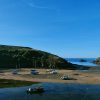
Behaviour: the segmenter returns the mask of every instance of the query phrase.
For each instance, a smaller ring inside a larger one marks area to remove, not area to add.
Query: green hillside
[[[69,63],[65,60],[64,59],[52,54],[42,51],[34,49],[27,47],[14,46],[0,45],[0,68],[55,68],[64,69],[62,68],[67,69],[71,69],[76,68],[70,63]]]

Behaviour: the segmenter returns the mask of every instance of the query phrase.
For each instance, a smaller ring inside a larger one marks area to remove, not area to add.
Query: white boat
[[[57,70],[53,70],[49,73],[52,74],[57,74],[58,73]]]
[[[70,79],[68,75],[65,75],[60,78],[63,80],[69,80]]]

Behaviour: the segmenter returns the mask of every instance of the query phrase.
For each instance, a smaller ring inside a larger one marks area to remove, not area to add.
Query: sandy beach
[[[100,84],[100,73],[96,73],[94,70],[94,72],[90,72],[93,70],[94,69],[90,69],[91,71],[87,71],[73,70],[57,70],[58,72],[58,74],[51,74],[46,71],[46,69],[35,69],[40,72],[39,73],[38,75],[31,75],[30,72],[31,69],[23,68],[22,70],[21,68],[18,75],[14,75],[12,74],[12,70],[3,70],[3,73],[0,73],[0,78],[3,79],[7,79],[22,80],[36,82],[51,82],[66,83],[74,83],[89,84]],[[74,79],[71,80],[61,80],[61,78],[63,75],[67,75],[72,78]]]

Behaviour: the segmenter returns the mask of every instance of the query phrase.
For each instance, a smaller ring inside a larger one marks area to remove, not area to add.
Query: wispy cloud
[[[36,4],[37,3],[33,0],[22,0],[22,2],[23,2],[28,6],[32,8],[43,9],[51,10],[57,12],[55,13],[59,13],[60,9],[55,7],[56,6],[51,7],[53,6],[44,6]],[[38,0],[38,2],[39,2],[39,1]]]
[[[32,3],[27,3],[30,7],[43,9],[51,9],[48,7],[41,6],[34,4],[36,3],[30,2]]]
[[[30,7],[40,9],[49,9],[54,10],[54,8],[45,6],[37,5],[33,0],[29,1],[31,0],[21,0]]]

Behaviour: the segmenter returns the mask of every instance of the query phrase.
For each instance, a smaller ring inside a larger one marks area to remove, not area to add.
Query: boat
[[[64,75],[60,78],[63,80],[78,80],[76,79],[68,76],[68,75]]]
[[[14,70],[12,73],[13,75],[17,75],[18,74],[18,70]]]
[[[58,71],[54,69],[49,69],[45,72],[47,72],[51,74],[58,74]]]
[[[44,88],[42,87],[37,87],[33,89],[31,88],[30,87],[27,91],[28,94],[39,94],[45,92]]]
[[[31,69],[31,74],[34,75],[40,74],[39,73],[38,71],[33,69],[32,71]]]
[[[49,73],[51,74],[55,74],[59,73],[55,70],[54,70]]]
[[[71,78],[67,75],[65,75],[60,78],[63,80],[71,80],[73,78]]]

